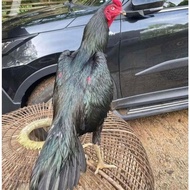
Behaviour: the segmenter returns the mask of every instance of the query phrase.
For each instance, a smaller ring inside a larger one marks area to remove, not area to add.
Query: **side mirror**
[[[162,0],[132,0],[128,2],[128,6],[126,8],[126,16],[129,17],[146,17],[144,16],[152,13],[157,12],[163,9],[163,7],[164,1]]]
[[[134,10],[139,10],[152,9],[156,8],[163,7],[163,5],[164,1],[158,0],[145,0],[147,1],[143,0],[132,0],[132,6]]]

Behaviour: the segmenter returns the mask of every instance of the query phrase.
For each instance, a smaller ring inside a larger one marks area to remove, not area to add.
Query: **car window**
[[[111,1],[109,0],[75,0],[77,1],[71,0],[61,1],[57,1],[57,3],[51,2],[51,5],[46,2],[41,2],[38,0],[29,2],[28,0],[27,4],[24,0],[12,1],[13,2],[6,0],[8,1],[3,1],[2,6],[2,10],[3,22],[8,19],[15,16],[27,14],[31,12],[32,16],[34,14],[38,14],[39,12],[43,12],[43,14],[47,13],[47,17],[49,13],[49,16],[57,15],[57,13],[61,14],[65,14],[69,12],[73,12],[82,10],[86,10],[89,8],[96,8],[107,2]]]
[[[98,7],[105,3],[109,2],[111,0],[79,0],[74,3],[69,0],[70,1],[66,1],[63,3],[50,6],[46,6],[46,7],[34,10],[26,10],[26,12],[15,11],[15,9],[10,9],[10,14],[12,14],[13,18],[9,15],[9,16],[3,19],[3,30],[6,30],[16,26],[17,25],[23,25],[32,26],[33,25],[56,21],[65,19],[66,18],[70,18],[86,14],[91,14],[95,12],[93,11],[96,11]],[[20,10],[20,6],[22,6],[22,0],[20,0],[20,5],[18,2],[16,6],[17,6],[18,10]],[[12,4],[13,6],[14,2],[13,0]]]
[[[77,4],[79,4],[91,6],[99,6],[104,3],[110,0],[85,0],[87,1],[82,0],[80,1],[76,1]]]
[[[164,0],[164,8],[177,7],[181,6],[188,5],[188,0]]]

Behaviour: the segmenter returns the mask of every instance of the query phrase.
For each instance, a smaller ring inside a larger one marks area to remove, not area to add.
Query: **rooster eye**
[[[115,7],[111,7],[111,10],[115,10]]]

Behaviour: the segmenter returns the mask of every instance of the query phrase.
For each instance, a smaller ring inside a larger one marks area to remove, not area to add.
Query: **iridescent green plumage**
[[[112,99],[113,90],[111,77],[108,69],[105,55],[103,53],[106,47],[108,38],[108,27],[104,13],[105,5],[94,15],[86,26],[80,48],[76,52],[65,51],[62,53],[59,59],[53,98],[53,102],[54,110],[52,126],[42,150],[33,170],[30,185],[30,190],[58,190],[72,190],[78,183],[80,172],[85,172],[86,168],[86,162],[83,149],[77,136],[79,136],[88,132],[93,132],[93,144],[100,144],[100,135],[104,118],[106,117],[109,110]]]

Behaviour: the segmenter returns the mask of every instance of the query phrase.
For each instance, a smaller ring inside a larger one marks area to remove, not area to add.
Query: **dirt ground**
[[[138,136],[146,150],[153,172],[155,181],[155,190],[184,190],[188,189],[188,110],[184,110],[182,111],[174,112],[150,117],[133,120],[128,122],[134,130],[137,136]]]

